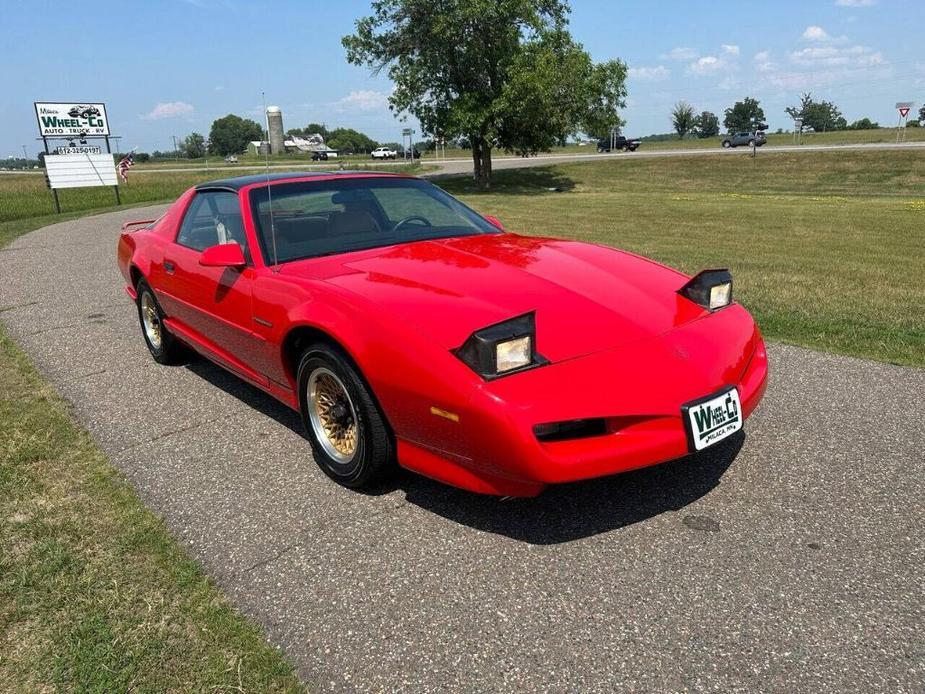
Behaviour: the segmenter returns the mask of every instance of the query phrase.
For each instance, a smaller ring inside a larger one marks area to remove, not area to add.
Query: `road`
[[[124,219],[157,216],[160,207],[125,211],[53,225],[21,237],[0,254],[0,321],[72,406],[74,414],[189,552],[202,563],[233,602],[285,650],[312,691],[509,692],[717,691],[922,693],[925,681],[925,371],[771,344],[772,377],[766,399],[740,436],[704,455],[607,479],[554,488],[535,499],[503,502],[458,491],[407,473],[382,494],[355,493],[332,484],[314,465],[297,417],[268,397],[200,359],[180,367],[158,367],[143,347],[134,308],[126,299],[113,257],[117,230]]]
[[[589,146],[589,153],[542,154],[532,157],[522,157],[502,155],[493,157],[492,164],[495,169],[514,168],[612,158],[624,159],[718,155],[722,156],[751,155],[751,148],[741,147],[726,150],[718,148],[702,149],[684,149],[646,150],[643,143],[643,148],[632,153],[598,154]],[[774,153],[814,153],[830,151],[854,150],[861,151],[925,149],[924,142],[848,144],[844,145],[796,145],[792,146],[766,145],[758,150],[759,156]],[[158,173],[215,172],[217,178],[231,175],[235,172],[251,173],[266,168],[259,165],[252,166],[232,165],[210,166],[184,166],[168,167],[139,165],[135,170],[139,173]],[[467,173],[471,171],[471,160],[467,158],[436,160],[426,156],[422,164],[439,167],[437,173]],[[338,168],[338,161],[332,160],[322,164],[312,164],[292,161],[282,164],[271,164],[269,168],[275,170],[329,170]],[[359,162],[364,167],[389,167],[401,162],[390,161],[386,162]],[[44,174],[38,171],[0,171],[0,174]],[[349,164],[357,165],[356,161]]]

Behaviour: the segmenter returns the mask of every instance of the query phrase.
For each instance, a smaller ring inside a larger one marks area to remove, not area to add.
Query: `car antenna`
[[[270,181],[269,150],[269,121],[266,103],[265,93],[261,91],[266,126],[267,140],[265,150],[265,175],[267,186],[271,239],[273,258],[273,267],[271,268],[273,272],[279,272],[279,268],[273,211],[272,195]]]

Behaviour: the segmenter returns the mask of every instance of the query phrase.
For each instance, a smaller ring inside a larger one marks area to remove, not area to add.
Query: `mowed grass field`
[[[468,181],[444,179],[439,183],[483,213],[496,215],[514,232],[585,240],[634,251],[691,273],[707,267],[729,267],[734,275],[735,296],[754,314],[767,338],[836,352],[909,365],[925,366],[925,156],[915,151],[851,152],[726,156],[664,160],[623,158],[538,169],[495,171],[494,189],[488,193],[476,192]]]

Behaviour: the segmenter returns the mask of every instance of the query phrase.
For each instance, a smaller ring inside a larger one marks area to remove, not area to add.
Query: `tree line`
[[[250,142],[263,141],[266,135],[262,126],[253,120],[230,114],[214,121],[211,127],[208,138],[197,132],[191,133],[179,141],[176,153],[155,152],[155,156],[174,156],[178,154],[186,158],[195,159],[201,158],[209,154],[221,156],[237,155],[245,152]],[[399,143],[381,143],[361,132],[351,128],[339,127],[329,129],[322,123],[308,123],[305,127],[289,129],[286,133],[287,138],[295,136],[305,138],[320,134],[329,148],[345,153],[365,153],[384,145],[400,149]]]
[[[843,130],[858,130],[879,128],[880,124],[868,118],[859,119],[849,124],[833,102],[814,99],[811,93],[803,93],[798,104],[784,110],[794,121],[800,133],[806,131],[823,132]],[[679,140],[688,137],[709,138],[720,134],[719,119],[713,112],[705,111],[698,115],[695,108],[686,102],[680,101],[673,106],[671,113],[672,126]],[[758,100],[752,97],[746,97],[725,110],[723,124],[728,133],[762,130],[767,128],[764,111]],[[925,123],[925,105],[919,110],[919,120],[913,119],[908,122],[909,127],[918,127],[921,122]]]

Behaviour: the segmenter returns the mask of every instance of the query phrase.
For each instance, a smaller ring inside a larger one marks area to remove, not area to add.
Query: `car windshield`
[[[437,187],[425,181],[410,178],[368,177],[272,184],[272,192],[265,185],[250,191],[250,204],[263,255],[269,265],[274,262],[274,249],[278,263],[415,241],[498,232],[497,228],[460,202]]]

